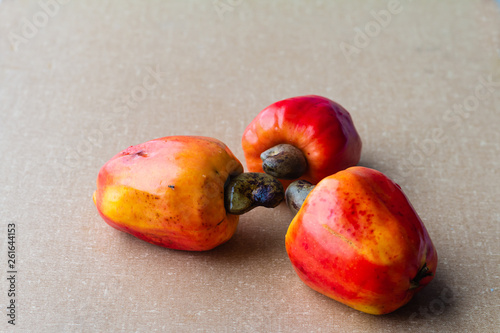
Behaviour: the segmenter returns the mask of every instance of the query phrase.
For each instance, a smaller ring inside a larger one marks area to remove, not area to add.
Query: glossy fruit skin
[[[286,249],[294,269],[305,284],[317,291],[355,309],[372,314],[384,314],[394,311],[405,304],[421,289],[433,279],[437,265],[437,253],[425,227],[399,186],[380,172],[365,167],[353,167],[323,179],[310,193],[290,225],[286,237]],[[420,286],[412,290],[410,282],[425,263],[432,274],[420,280]]]
[[[209,250],[229,240],[235,232],[239,216],[227,214],[224,205],[224,185],[229,176],[237,175],[243,172],[243,167],[227,146],[218,140],[206,137],[184,136],[172,136],[157,139],[128,148],[114,156],[100,169],[97,181],[97,189],[94,195],[94,201],[101,216],[108,224],[117,229],[133,235],[150,243],[173,249],[196,251]]]
[[[321,96],[309,95],[282,100],[267,107],[258,114],[245,130],[242,139],[242,144],[245,156],[247,167],[250,172],[264,172],[262,166],[261,153],[279,144],[291,144],[303,151],[308,163],[308,167],[305,174],[299,178],[315,184],[325,177],[357,164],[361,154],[362,142],[356,130],[349,112],[340,105],[333,101]],[[282,180],[285,189],[293,180]]]

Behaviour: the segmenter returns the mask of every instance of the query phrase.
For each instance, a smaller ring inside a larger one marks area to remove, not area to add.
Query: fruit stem
[[[427,266],[425,262],[424,264],[417,273],[415,277],[415,278],[410,281],[410,290],[412,290],[418,288],[420,285],[420,281],[424,278],[428,276],[432,276],[433,274]]]
[[[229,214],[240,215],[245,213],[256,207],[261,206],[269,208],[273,208],[279,205],[284,200],[284,189],[281,183],[275,178],[269,175],[262,173],[243,173],[231,178],[225,187],[224,196],[226,210]]]
[[[295,214],[297,214],[306,198],[315,186],[312,184],[304,180],[298,180],[291,183],[288,187],[285,193],[286,202],[290,210]]]
[[[303,175],[307,169],[307,161],[302,151],[294,146],[289,144],[279,144],[263,152],[260,156],[264,164],[262,164],[264,172],[277,178],[287,180],[296,179]]]

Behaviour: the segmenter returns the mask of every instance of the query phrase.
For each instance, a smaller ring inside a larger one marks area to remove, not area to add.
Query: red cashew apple
[[[286,235],[286,249],[293,267],[302,281],[311,288],[321,293],[353,308],[371,314],[384,314],[394,311],[405,304],[420,290],[434,278],[437,265],[437,254],[426,228],[399,186],[383,174],[375,170],[363,167],[352,167],[324,179],[311,190],[312,185],[299,181],[289,186],[286,195],[287,203],[292,209],[299,208],[298,212],[291,223]]]
[[[257,206],[273,207],[280,203],[283,198],[283,188],[279,182],[270,176],[261,174],[243,173],[243,167],[226,145],[218,140],[205,137],[183,136],[173,136],[153,140],[128,148],[114,156],[100,169],[97,181],[97,188],[93,197],[94,203],[105,222],[117,229],[133,235],[148,242],[173,249],[199,251],[211,249],[229,240],[236,231],[239,215]]]
[[[266,172],[280,179],[285,188],[295,179],[303,179],[315,184],[325,177],[344,169],[355,165],[359,162],[362,144],[349,113],[340,104],[321,96],[309,95],[282,100],[267,107],[258,114],[245,130],[242,139],[242,144],[248,169],[253,172]]]

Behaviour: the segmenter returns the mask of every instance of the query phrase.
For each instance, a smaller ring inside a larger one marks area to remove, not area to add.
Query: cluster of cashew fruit
[[[165,137],[130,147],[114,156],[100,170],[93,199],[102,218],[111,226],[151,243],[173,249],[195,251],[209,250],[229,240],[236,231],[239,216],[258,206],[273,208],[285,200],[295,215],[287,231],[285,242],[290,261],[301,280],[311,288],[348,306],[370,314],[384,314],[394,311],[405,304],[434,277],[437,264],[437,253],[423,223],[398,185],[377,170],[356,166],[360,159],[362,143],[348,112],[338,104],[321,96],[302,96],[279,101],[262,110],[243,133],[242,144],[249,173],[244,173],[242,165],[225,144],[213,138],[189,136]]]

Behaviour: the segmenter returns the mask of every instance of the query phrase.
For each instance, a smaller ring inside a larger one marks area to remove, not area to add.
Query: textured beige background
[[[496,4],[490,0],[402,1],[400,11],[383,27],[377,26],[371,13],[386,9],[390,1],[215,1],[72,1],[47,8],[48,16],[38,1],[0,1],[0,182],[1,186],[0,273],[0,331],[10,330],[5,313],[7,301],[6,223],[16,222],[18,242],[17,321],[16,330],[24,332],[120,331],[231,332],[366,332],[431,332],[491,332],[499,330],[499,282],[500,58],[500,19]],[[312,93],[323,95],[343,104],[351,113],[365,144],[361,164],[383,171],[401,185],[423,219],[438,250],[440,260],[436,279],[408,305],[393,314],[380,317],[362,314],[310,290],[296,277],[284,250],[284,235],[291,217],[283,205],[274,210],[258,209],[242,217],[237,233],[229,243],[207,253],[178,252],[153,246],[111,228],[100,219],[91,199],[99,167],[121,149],[158,137],[177,134],[207,135],[223,139],[243,162],[240,137],[246,125],[264,107],[283,98]],[[372,28],[370,40],[362,40],[357,29]],[[359,48],[346,57],[340,47],[349,44]],[[160,79],[152,82],[149,70],[160,70]],[[494,81],[485,88],[480,81]]]

